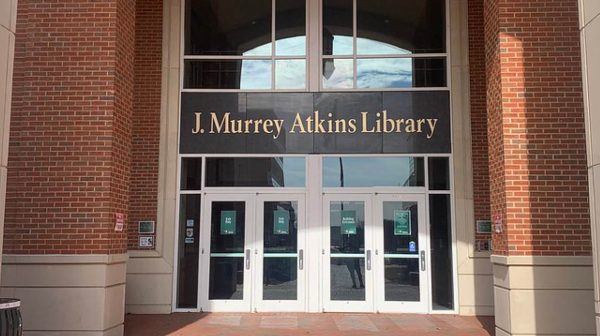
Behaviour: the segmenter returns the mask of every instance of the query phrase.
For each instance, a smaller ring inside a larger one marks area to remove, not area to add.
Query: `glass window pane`
[[[206,158],[206,187],[305,187],[305,160],[301,157],[275,157],[273,158]]]
[[[443,59],[422,59],[400,58],[381,58],[377,59],[357,59],[357,88],[399,88],[422,87],[442,87],[446,85],[445,78],[445,65]]]
[[[353,88],[353,72],[354,72],[352,59],[323,59],[323,87],[326,89],[349,89]]]
[[[209,300],[243,300],[244,263],[244,257],[210,257]]]
[[[347,201],[335,201],[330,203],[330,252],[333,254],[347,254],[364,253],[365,238],[364,233],[365,217],[364,202],[360,201],[355,202]]]
[[[431,256],[432,301],[434,310],[438,310],[453,309],[453,296],[452,255],[452,235],[450,201],[450,195],[439,194],[429,195],[430,205],[430,234]]]
[[[263,300],[297,300],[297,242],[298,220],[298,203],[295,201],[274,201],[272,202],[264,202],[263,237],[264,264],[263,271]]]
[[[182,158],[181,165],[181,175],[180,190],[201,190],[201,180],[202,158]]]
[[[306,86],[306,73],[305,60],[276,60],[276,68],[275,72],[276,76],[276,89],[304,89]]]
[[[298,202],[293,201],[280,201],[276,202],[264,202],[264,255],[276,253],[297,253]],[[276,218],[286,221],[280,224],[275,222]],[[283,194],[281,197],[284,198]]]
[[[184,72],[184,88],[189,89],[240,89],[245,90],[258,89],[263,90],[272,88],[271,83],[272,61],[266,60],[186,60]]]
[[[179,234],[178,261],[177,308],[197,308],[198,282],[199,235],[200,225],[200,195],[180,195]]]
[[[211,209],[211,239],[210,248],[211,254],[216,253],[244,253],[245,213],[245,202],[213,202]]]
[[[415,58],[413,61],[413,87],[443,87],[447,85],[446,72],[446,58]]]
[[[419,250],[418,237],[418,207],[416,202],[405,202],[385,201],[383,204],[383,217],[384,221],[383,225],[384,231],[383,233],[385,257],[393,257],[393,254],[410,254],[417,255]],[[406,219],[406,226],[395,226],[399,217]]]
[[[423,158],[407,157],[323,157],[323,187],[370,187],[393,186],[397,187],[420,186],[424,186],[424,162]]]
[[[331,289],[330,293],[332,301],[340,300],[343,301],[365,301],[365,292],[364,277],[365,271],[364,258],[355,258],[349,257],[347,258],[331,258],[330,263],[330,283]]]
[[[388,258],[384,258],[384,266],[385,286],[384,290],[385,294],[385,301],[420,301],[419,266],[419,259]]]
[[[271,0],[255,0],[251,1],[235,0],[186,0],[185,34],[185,55],[257,55],[270,56],[272,52],[271,47],[272,9]]]
[[[357,54],[402,54],[425,53],[445,53],[445,0],[402,1],[394,0],[357,0]]]
[[[323,55],[353,55],[353,0],[323,0],[323,44],[322,42]]]
[[[213,202],[211,206],[211,228],[209,284],[209,300],[218,299],[243,300],[244,270],[245,222],[245,202]]]
[[[268,257],[264,259],[263,274],[263,300],[297,300],[297,257]]]
[[[449,159],[445,157],[430,157],[428,160],[429,189],[432,190],[450,190],[449,167]]]
[[[277,56],[302,56],[306,54],[306,0],[276,0],[276,36],[275,47]]]

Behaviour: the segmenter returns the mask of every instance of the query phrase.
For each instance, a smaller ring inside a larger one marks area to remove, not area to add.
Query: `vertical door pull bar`
[[[246,256],[245,255],[246,259],[246,269],[249,270],[250,270],[250,263],[251,251],[250,249],[246,249],[246,254],[245,252]]]
[[[371,250],[368,250],[366,251],[367,255],[366,266],[367,270],[371,270]]]
[[[298,263],[299,270],[303,270],[303,258],[304,260],[303,256],[304,252],[303,249],[300,249],[299,252],[299,265]]]
[[[421,271],[425,271],[426,269],[425,252],[426,251],[422,250],[420,252],[420,257]]]

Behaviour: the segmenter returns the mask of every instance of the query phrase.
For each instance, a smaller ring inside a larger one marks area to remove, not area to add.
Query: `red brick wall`
[[[13,99],[9,154],[4,254],[66,254],[121,253],[126,251],[126,233],[114,233],[115,212],[126,211],[129,168],[129,121],[131,112],[130,81],[133,1],[99,0],[20,0],[18,6],[17,32],[15,54]]]
[[[515,255],[590,255],[591,244],[588,207],[587,180],[580,55],[577,0],[487,0],[485,4],[485,18],[490,164],[492,213],[502,213],[504,232],[494,235],[495,253]]]
[[[470,94],[471,114],[472,155],[473,165],[473,182],[474,212],[475,220],[490,220],[490,208],[488,146],[486,94],[485,42],[484,37],[483,0],[468,0],[469,55]],[[487,242],[492,238],[490,234],[475,234],[476,247],[478,242]]]
[[[133,117],[134,121],[133,144],[132,151],[133,155],[132,176],[130,187],[130,216],[128,238],[128,249],[138,249],[138,220],[156,220],[158,184],[159,140],[160,130],[161,69],[162,41],[162,18],[163,14],[162,5],[162,0],[138,0],[136,4],[136,34],[134,112]]]

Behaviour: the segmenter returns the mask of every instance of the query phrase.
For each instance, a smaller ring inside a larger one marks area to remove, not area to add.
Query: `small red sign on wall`
[[[117,232],[121,232],[123,231],[124,223],[124,214],[122,213],[115,213],[115,231]]]
[[[502,214],[495,214],[493,215],[494,229],[495,233],[502,233],[503,229],[503,227]]]

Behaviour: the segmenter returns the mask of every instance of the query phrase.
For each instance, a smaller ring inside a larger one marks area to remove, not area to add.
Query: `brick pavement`
[[[127,315],[125,321],[125,336],[227,336],[295,336],[300,335],[323,336],[373,336],[396,335],[408,336],[419,335],[459,336],[493,336],[494,317],[483,317],[444,315],[384,314],[352,314],[330,313],[317,314],[301,313],[257,313],[253,314],[227,313],[176,313],[169,315]]]

